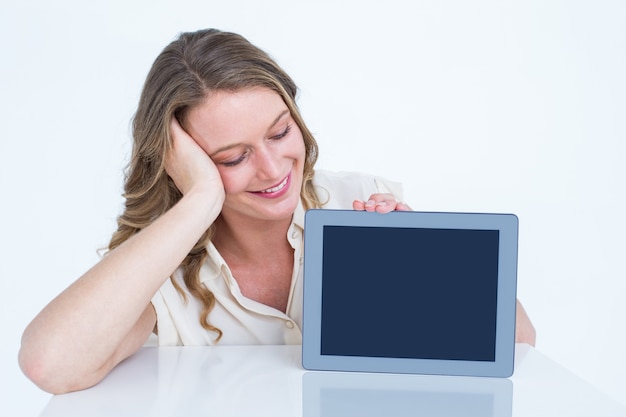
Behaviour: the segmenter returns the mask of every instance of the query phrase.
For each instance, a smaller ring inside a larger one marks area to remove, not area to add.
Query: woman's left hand
[[[353,203],[353,209],[359,211],[363,211],[383,213],[387,213],[395,210],[400,211],[411,211],[410,207],[404,203],[398,202],[392,194],[388,193],[379,193],[375,194],[372,194],[367,201],[355,200]]]

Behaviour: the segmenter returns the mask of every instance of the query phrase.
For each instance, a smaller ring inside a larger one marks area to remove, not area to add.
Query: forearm
[[[149,226],[114,250],[50,303],[31,323],[24,332],[20,354],[20,363],[26,374],[37,383],[46,384],[51,376],[66,382],[77,377],[90,381],[94,374],[105,372],[141,345],[149,333],[145,330],[154,325],[155,315],[146,313],[146,309],[157,290],[180,264],[189,251],[218,215],[221,207],[221,200],[212,201],[205,193],[189,193],[175,206]]]
[[[526,343],[535,346],[536,340],[536,331],[531,321],[524,308],[518,299],[516,302],[516,324],[515,341],[519,343]]]

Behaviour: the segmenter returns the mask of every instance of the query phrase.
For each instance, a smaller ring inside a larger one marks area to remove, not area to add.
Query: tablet
[[[308,210],[305,216],[304,250],[303,367],[310,370],[350,371],[505,377],[512,376],[515,344],[515,327],[518,218],[511,214],[428,212],[393,212],[385,214],[348,210]]]

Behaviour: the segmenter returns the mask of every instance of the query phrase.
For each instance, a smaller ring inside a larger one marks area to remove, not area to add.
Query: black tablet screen
[[[475,230],[379,227],[324,226],[321,340],[321,354],[326,355],[413,358],[480,361],[495,361],[499,234],[498,230]]]

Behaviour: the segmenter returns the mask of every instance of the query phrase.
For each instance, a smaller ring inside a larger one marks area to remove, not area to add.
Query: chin
[[[245,202],[238,201],[225,204],[222,210],[222,214],[229,218],[234,219],[235,217],[261,220],[266,221],[277,221],[291,219],[298,205],[300,198],[300,194],[278,201],[267,200],[263,201],[252,201],[249,200]]]
[[[291,219],[297,207],[299,202],[300,196],[295,199],[290,199],[277,204],[270,208],[267,214],[269,220],[282,220],[287,218]]]

